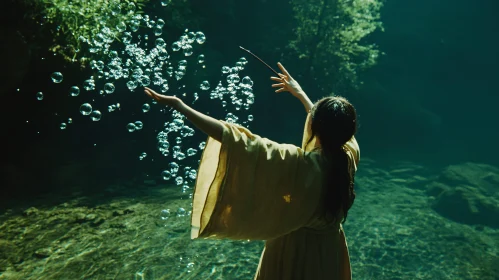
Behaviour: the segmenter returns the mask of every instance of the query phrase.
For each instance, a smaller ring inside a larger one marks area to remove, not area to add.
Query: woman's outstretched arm
[[[295,81],[281,63],[278,63],[278,66],[283,73],[278,75],[281,77],[272,77],[270,79],[280,83],[276,84],[273,84],[272,87],[282,87],[278,89],[277,88],[276,93],[279,93],[284,91],[288,91],[294,96],[300,100],[304,106],[307,113],[309,113],[313,106],[313,104],[296,80]]]
[[[224,128],[223,124],[218,120],[206,115],[199,112],[193,109],[187,105],[180,99],[173,96],[169,96],[161,95],[150,89],[146,87],[145,89],[145,93],[154,99],[159,103],[173,108],[181,113],[191,122],[199,129],[214,139],[220,142],[222,141],[223,132]]]

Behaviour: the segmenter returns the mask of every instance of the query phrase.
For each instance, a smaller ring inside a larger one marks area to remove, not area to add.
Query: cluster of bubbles
[[[80,37],[81,41],[87,43],[91,52],[97,54],[102,59],[90,61],[89,66],[93,69],[95,74],[85,79],[81,85],[75,85],[69,88],[69,96],[80,96],[80,89],[89,92],[95,92],[103,96],[113,94],[121,84],[132,93],[138,88],[153,86],[163,93],[174,91],[171,95],[182,94],[177,91],[189,92],[185,85],[181,85],[175,90],[169,88],[181,83],[187,72],[199,68],[205,69],[205,54],[193,55],[197,46],[205,43],[207,37],[201,32],[186,31],[178,39],[169,46],[162,37],[165,22],[161,19],[151,19],[148,15],[136,14],[128,22],[119,22],[116,28],[119,32],[118,36],[112,33],[109,27],[103,26],[98,35],[91,39]],[[192,198],[192,187],[197,177],[197,168],[189,165],[194,162],[199,162],[199,156],[206,146],[206,142],[192,145],[192,137],[195,133],[194,129],[186,123],[185,117],[179,111],[158,109],[165,113],[167,121],[157,135],[157,149],[162,155],[171,159],[166,169],[161,172],[161,178],[171,182],[180,187],[180,191]],[[253,82],[250,77],[241,75],[248,61],[242,56],[233,66],[223,66],[221,70],[221,80],[213,84],[206,80],[196,84],[191,96],[195,103],[200,97],[220,101],[221,107],[225,109],[225,121],[246,126],[253,120],[253,116],[247,113],[254,101]],[[90,117],[91,121],[99,121],[102,116],[100,111],[94,109],[90,103],[83,103],[79,109],[81,115]],[[136,132],[142,129],[144,125],[141,121],[134,121],[125,125],[128,132]],[[153,101],[138,106],[143,114],[149,113],[157,103]],[[165,222],[172,216],[170,209],[161,210],[159,221]],[[53,83],[61,83],[64,77],[59,71],[50,75]],[[176,210],[175,216],[180,217],[190,216],[191,212],[181,207]],[[121,108],[120,103],[107,105],[107,112],[110,113]],[[140,25],[151,29],[150,35],[137,33]],[[139,160],[150,158],[145,152],[140,154]],[[113,46],[120,43],[124,44],[118,52]],[[170,56],[170,52],[180,59],[173,61]],[[36,95],[38,100],[44,99],[41,92]],[[62,122],[61,129],[65,129],[68,125]],[[169,0],[163,0],[161,4],[168,5]],[[193,267],[193,262],[187,265]],[[191,61],[195,62],[192,66]]]

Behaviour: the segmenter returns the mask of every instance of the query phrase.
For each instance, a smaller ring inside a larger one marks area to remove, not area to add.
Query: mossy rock
[[[22,261],[22,258],[20,252],[21,252],[19,248],[12,242],[7,240],[0,239],[0,272],[6,270],[10,265],[18,263]]]
[[[499,228],[499,188],[499,169],[490,165],[471,163],[465,163],[465,164],[449,166],[442,172],[436,180],[428,185],[427,193],[435,198],[432,204],[432,208],[441,215],[457,222],[466,224],[488,226],[494,228]]]

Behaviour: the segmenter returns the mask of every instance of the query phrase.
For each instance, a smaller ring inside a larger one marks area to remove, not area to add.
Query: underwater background
[[[356,136],[362,151],[356,182],[357,198],[344,225],[355,279],[499,279],[499,83],[498,1],[296,0],[203,0],[5,0],[0,4],[2,77],[0,86],[3,154],[0,161],[0,279],[253,279],[264,241],[190,240],[190,199],[205,136],[172,110],[155,104],[143,94],[142,86],[180,97],[194,108],[209,115],[249,127],[250,131],[276,141],[300,145],[306,115],[301,104],[288,93],[276,94],[270,86],[273,73],[238,46],[252,51],[276,69],[280,60],[313,101],[332,93],[344,96],[356,106],[360,125]]]

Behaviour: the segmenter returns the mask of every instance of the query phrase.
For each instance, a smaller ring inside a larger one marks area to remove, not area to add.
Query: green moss
[[[383,27],[380,18],[380,10],[382,6],[382,0],[291,0],[297,23],[295,31],[296,38],[290,42],[290,47],[298,53],[299,58],[305,60],[311,75],[321,79],[327,78],[332,88],[345,87],[357,87],[360,83],[358,79],[358,72],[375,65],[380,53],[375,44],[366,44],[362,41],[374,31]]]

